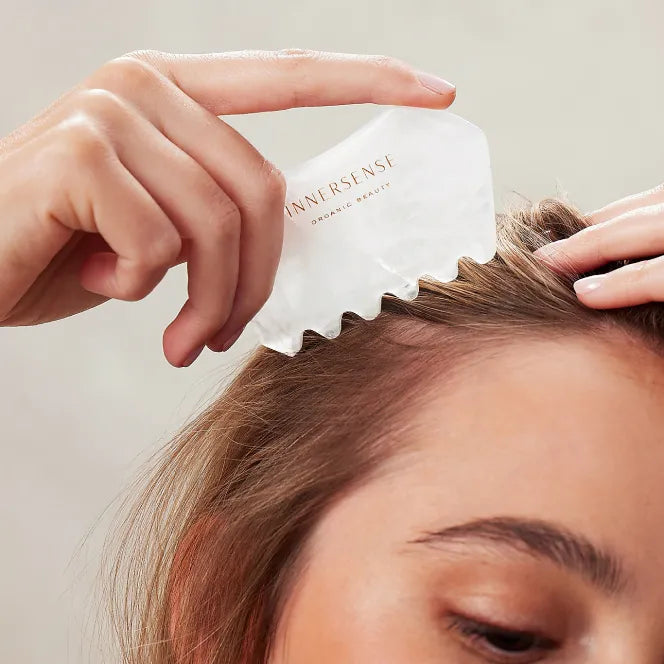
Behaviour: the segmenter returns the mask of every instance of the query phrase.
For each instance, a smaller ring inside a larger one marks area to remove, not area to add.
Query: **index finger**
[[[591,224],[599,224],[614,218],[644,207],[648,207],[657,204],[664,203],[664,184],[659,185],[639,193],[630,195],[610,203],[585,215]]]
[[[418,71],[400,60],[389,56],[337,53],[298,49],[284,49],[276,51],[252,50],[207,54],[174,54],[155,51],[139,51],[123,56],[141,60],[151,65],[169,78],[188,95],[216,115],[248,113],[281,110],[290,108],[365,103],[441,108],[446,108],[454,101],[456,90],[454,85],[434,75]]]

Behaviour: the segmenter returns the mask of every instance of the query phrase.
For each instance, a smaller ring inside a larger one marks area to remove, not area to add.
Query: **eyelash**
[[[490,659],[486,660],[495,664],[533,664],[541,659],[549,652],[558,648],[559,644],[548,637],[531,632],[506,628],[475,620],[455,613],[450,619],[449,627],[456,632],[466,641],[466,645],[477,651]],[[525,639],[526,650],[509,650],[491,642],[491,637],[501,639]]]

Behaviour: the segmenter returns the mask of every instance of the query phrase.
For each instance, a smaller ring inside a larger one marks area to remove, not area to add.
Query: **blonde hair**
[[[385,295],[382,313],[372,322],[346,313],[341,335],[332,341],[307,332],[302,351],[292,358],[258,348],[227,389],[168,444],[142,477],[142,487],[110,548],[110,614],[126,664],[263,664],[267,659],[282,603],[301,564],[309,533],[333,501],[359,483],[365,482],[407,437],[408,413],[425,396],[427,384],[443,389],[453,371],[469,358],[533,336],[624,334],[660,353],[664,345],[664,307],[658,303],[612,310],[592,310],[579,302],[571,285],[580,274],[555,274],[531,253],[542,244],[575,234],[589,222],[568,203],[550,199],[497,216],[498,252],[487,265],[461,259],[457,280],[445,284],[422,279],[419,296],[411,303]],[[609,263],[593,273],[608,271],[631,261]]]

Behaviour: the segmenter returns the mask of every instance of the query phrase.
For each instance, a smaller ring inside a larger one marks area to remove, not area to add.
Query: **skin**
[[[304,568],[284,607],[270,664],[350,664],[529,663],[538,661],[563,663],[652,664],[664,661],[664,488],[660,475],[664,462],[664,359],[621,337],[605,340],[580,338],[522,344],[466,369],[448,397],[435,396],[414,416],[414,429],[404,454],[393,459],[384,473],[339,500],[320,521],[310,543]],[[544,523],[547,529],[569,533],[602,551],[604,563],[550,557],[550,544],[529,549],[514,532],[529,533]],[[501,627],[504,633],[489,637],[471,633],[486,624]],[[515,651],[515,631],[539,634],[543,639],[525,636]],[[465,630],[453,627],[457,616]]]
[[[390,470],[337,503],[319,525],[310,546],[308,563],[285,608],[271,664],[439,662],[660,662],[664,657],[664,501],[661,479],[664,388],[662,360],[622,339],[525,343],[466,372],[453,397],[432,400],[414,421],[419,433]],[[310,106],[368,103],[446,108],[454,101],[455,86],[391,58],[287,49],[186,56],[147,51],[131,53],[111,61],[31,121],[0,142],[0,325],[32,325],[72,315],[111,299],[142,300],[171,267],[187,262],[189,297],[164,334],[164,353],[173,366],[189,366],[203,349],[226,350],[268,298],[280,256],[286,183],[278,169],[218,116]],[[589,307],[611,308],[664,300],[664,185],[614,202],[588,216],[592,227],[535,252],[554,270],[588,271],[613,259],[644,258],[632,265],[574,283],[579,299]]]
[[[574,287],[579,299],[590,308],[607,309],[664,301],[664,244],[664,235],[661,230],[664,219],[664,183],[643,192],[631,195],[611,203],[598,210],[587,215],[590,225],[568,238],[551,243],[533,252],[555,271],[565,272],[569,270],[580,272],[593,270],[612,260],[647,258],[600,275],[594,275],[575,281]]]
[[[215,351],[227,350],[270,296],[281,252],[286,184],[282,173],[218,115],[272,111],[295,107],[366,103],[448,108],[457,93],[454,85],[392,57],[285,49],[278,51],[247,51],[194,55],[139,51],[111,60],[29,122],[0,141],[0,325],[32,325],[63,318],[114,299],[133,301],[147,297],[172,266],[187,262],[188,298],[163,335],[164,356],[176,367],[189,366],[206,346]],[[663,253],[664,187],[659,187],[610,204],[591,216],[594,227],[537,252],[553,269],[596,266],[610,259]],[[614,307],[664,299],[664,262],[656,258],[617,270],[605,278],[576,281],[580,299],[590,307]]]
[[[200,55],[178,55],[149,51],[130,53],[106,64],[30,122],[0,142],[0,323],[7,325],[35,324],[72,315],[112,298],[133,301],[146,297],[174,264],[187,262],[189,298],[164,333],[163,344],[167,360],[176,366],[189,366],[205,347],[226,351],[269,297],[281,252],[286,186],[282,173],[218,115],[279,110],[295,107],[367,103],[447,108],[455,98],[454,85],[386,56],[342,54],[288,49],[279,51],[247,51]]]

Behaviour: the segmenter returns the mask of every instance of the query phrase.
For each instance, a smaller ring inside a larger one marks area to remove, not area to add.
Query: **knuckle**
[[[241,216],[240,210],[231,198],[220,189],[218,189],[210,196],[210,203],[211,217],[209,222],[207,231],[215,240],[224,240],[238,236],[240,228]]]
[[[397,64],[397,60],[394,56],[390,56],[383,54],[377,54],[369,56],[371,61],[378,67],[387,68],[392,68]]]
[[[159,267],[169,267],[175,262],[179,255],[182,248],[182,241],[179,234],[173,227],[169,227],[167,231],[166,229],[158,237],[153,239],[148,248],[148,252],[145,259],[148,266]]]
[[[403,61],[393,56],[389,56],[381,54],[369,56],[370,62],[377,68],[382,71],[387,71],[405,79],[411,79],[416,77],[415,73],[412,68]]]
[[[66,154],[77,164],[89,168],[106,159],[112,151],[111,146],[104,131],[89,117],[82,113],[69,118],[60,128],[62,139]]]
[[[286,48],[273,52],[273,56],[277,61],[280,66],[293,70],[298,70],[309,65],[313,61],[317,60],[320,56],[320,52],[312,49]]]
[[[157,74],[156,70],[150,63],[150,56],[139,56],[135,53],[151,53],[149,52],[135,52],[115,58],[101,67],[92,79],[92,83],[115,89],[132,89],[153,85]]]
[[[261,167],[263,187],[269,200],[282,205],[285,200],[287,185],[284,174],[270,161],[265,159]]]
[[[167,55],[164,53],[154,49],[138,49],[127,53],[120,57],[133,59],[149,63],[153,63],[158,60],[162,59]]]
[[[114,123],[125,111],[123,102],[113,93],[108,90],[101,88],[90,88],[79,91],[76,96],[75,105],[78,111],[87,115],[92,121],[104,124]]]

